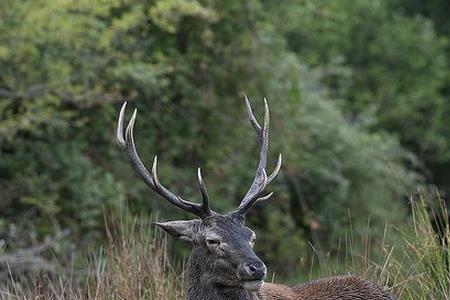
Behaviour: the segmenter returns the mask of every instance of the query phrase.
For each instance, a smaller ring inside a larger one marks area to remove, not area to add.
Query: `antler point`
[[[125,101],[122,105],[121,109],[120,110],[117,126],[116,139],[118,143],[121,147],[124,147],[125,143],[124,134],[124,116],[126,108],[127,102]]]

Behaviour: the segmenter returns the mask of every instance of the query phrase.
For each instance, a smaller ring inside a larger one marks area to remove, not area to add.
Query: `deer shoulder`
[[[331,300],[336,299],[352,299],[357,300],[361,299],[370,300],[395,300],[392,295],[378,286],[357,276],[339,276],[316,280],[300,284],[292,288],[283,285],[268,283],[263,285],[258,293],[258,300],[320,300],[327,299]]]
[[[289,287],[284,285],[271,283],[264,283],[260,290],[258,291],[257,296],[257,300],[292,300],[297,299],[295,294],[292,288]]]

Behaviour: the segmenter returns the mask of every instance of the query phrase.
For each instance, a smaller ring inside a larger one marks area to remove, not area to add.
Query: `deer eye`
[[[207,245],[210,246],[215,246],[219,245],[221,241],[219,239],[213,238],[207,238],[206,241]]]

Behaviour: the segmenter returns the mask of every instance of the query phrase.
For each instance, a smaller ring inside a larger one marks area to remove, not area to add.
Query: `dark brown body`
[[[256,293],[256,299],[261,300],[394,300],[395,298],[388,292],[376,285],[357,276],[339,276],[307,282],[291,288],[283,285],[267,283],[263,285],[260,291]]]

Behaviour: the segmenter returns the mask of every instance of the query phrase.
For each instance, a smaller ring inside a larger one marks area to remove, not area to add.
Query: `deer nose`
[[[256,261],[252,262],[243,264],[240,274],[242,279],[249,280],[261,280],[265,278],[267,271],[267,269],[263,262],[259,261]]]

